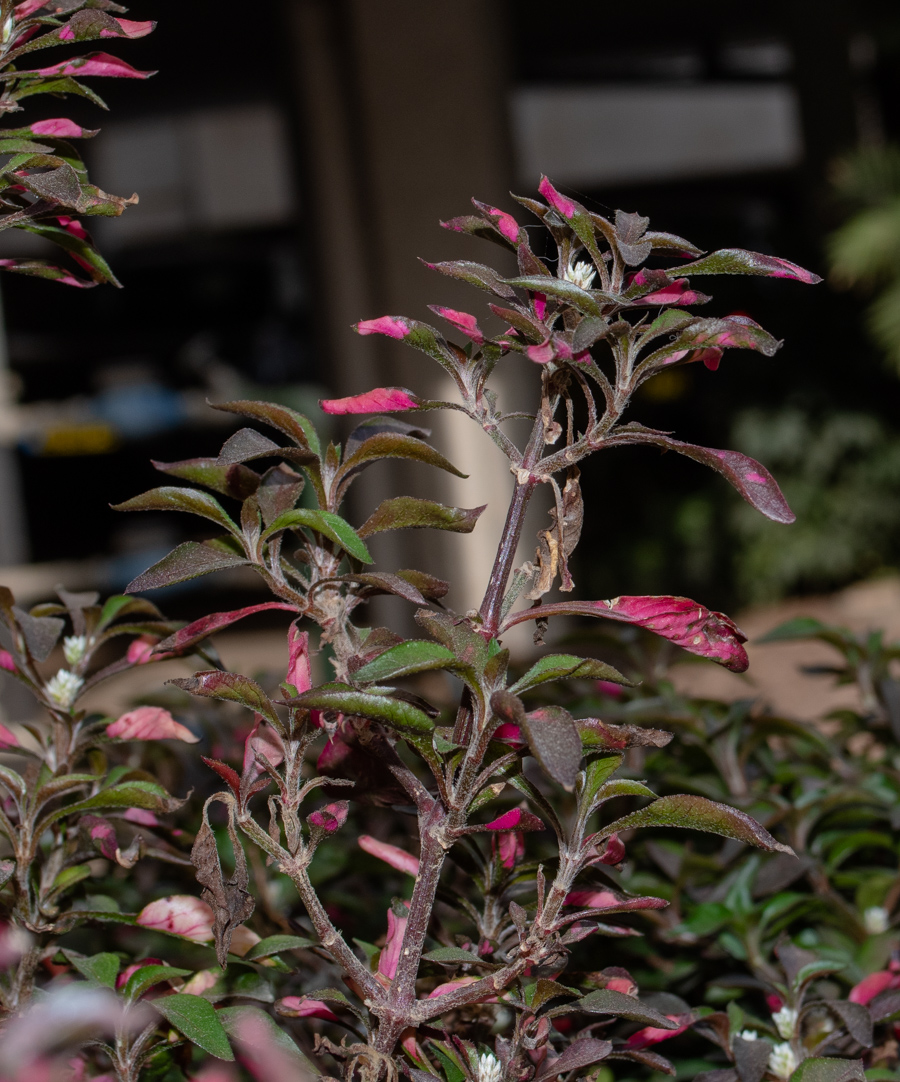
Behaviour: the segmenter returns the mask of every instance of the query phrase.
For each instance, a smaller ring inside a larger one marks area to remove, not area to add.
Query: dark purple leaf
[[[256,492],[260,484],[260,477],[254,470],[240,464],[222,465],[214,458],[197,458],[167,463],[158,461],[152,461],[152,465],[159,471],[212,489],[226,496],[242,500]]]
[[[488,266],[469,261],[452,261],[436,263],[421,261],[429,268],[482,289],[496,296],[506,299],[514,299],[516,295],[514,291],[494,269]]]
[[[487,505],[471,509],[465,509],[447,506],[433,501],[408,497],[397,497],[383,501],[358,531],[359,537],[366,538],[373,534],[390,530],[417,528],[434,528],[460,533],[470,533]]]
[[[321,449],[315,428],[305,416],[287,407],[278,404],[245,400],[214,405],[213,408],[250,417],[270,425],[289,437],[300,448],[310,451],[318,457],[321,453]]]
[[[739,1035],[735,1035],[732,1041],[732,1046],[739,1082],[760,1082],[767,1071],[768,1062],[772,1047],[768,1042],[760,1039],[752,1040],[747,1040]]]
[[[284,727],[271,701],[260,686],[248,677],[239,674],[214,670],[196,672],[192,677],[172,679],[168,682],[193,695],[234,702],[254,712],[262,715],[280,733],[284,733]]]
[[[149,491],[116,505],[111,505],[114,510],[123,511],[178,511],[191,513],[212,521],[232,534],[239,535],[238,528],[215,498],[206,493],[193,489],[171,486],[163,486]]]
[[[566,710],[557,706],[548,706],[525,714],[520,723],[531,751],[545,773],[569,791],[573,791],[583,753],[581,741],[574,719]]]
[[[589,993],[572,1005],[582,1012],[620,1017],[633,1021],[666,1029],[676,1029],[678,1024],[652,1008],[643,1004],[634,996],[610,989],[606,988]]]
[[[30,655],[38,662],[46,661],[57,642],[65,627],[65,622],[61,619],[49,616],[35,617],[16,606],[12,606],[12,612],[18,627],[21,631]]]
[[[190,541],[183,543],[162,559],[134,579],[126,588],[127,592],[132,593],[164,587],[192,579],[213,572],[248,564],[246,559],[220,549],[214,548],[204,544]]]
[[[345,480],[350,472],[385,458],[402,458],[435,466],[462,478],[467,477],[434,448],[423,441],[407,435],[386,432],[370,436],[353,451],[342,465],[338,476]]]
[[[582,1038],[574,1041],[566,1047],[560,1056],[545,1064],[535,1077],[534,1082],[545,1082],[549,1079],[592,1065],[606,1058],[612,1050],[612,1044],[608,1041],[591,1038]]]

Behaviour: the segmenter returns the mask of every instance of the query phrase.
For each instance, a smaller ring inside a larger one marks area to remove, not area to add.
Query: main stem
[[[429,812],[420,816],[420,849],[419,870],[409,908],[409,914],[397,970],[391,985],[387,1003],[378,1012],[380,1022],[375,1046],[384,1056],[392,1053],[401,1034],[414,1020],[416,1011],[415,985],[439,882],[447,850],[452,843],[454,831],[465,824],[465,812],[471,795],[463,792],[458,808],[444,809],[436,799]],[[540,479],[532,474],[543,449],[544,422],[540,412],[536,419],[516,478],[516,482],[488,585],[481,608],[482,634],[492,637],[498,632],[503,597],[521,535],[526,511],[531,497]]]

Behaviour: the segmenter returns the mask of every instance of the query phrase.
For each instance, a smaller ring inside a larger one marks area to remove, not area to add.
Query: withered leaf
[[[213,928],[217,959],[224,970],[233,932],[252,915],[256,903],[248,890],[249,879],[245,855],[234,825],[234,803],[229,800],[228,834],[234,852],[235,866],[232,876],[226,880],[222,870],[215,838],[207,817],[208,804],[217,798],[213,796],[204,808],[202,823],[191,852],[191,860],[196,869],[197,880],[203,887],[202,898],[213,910],[215,917]]]

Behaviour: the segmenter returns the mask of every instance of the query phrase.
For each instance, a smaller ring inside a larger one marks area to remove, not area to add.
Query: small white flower
[[[66,636],[63,643],[63,653],[68,664],[73,667],[79,663],[84,656],[87,644],[85,635]]]
[[[784,1040],[788,1040],[793,1036],[798,1014],[797,1010],[784,1005],[781,1009],[772,1015],[772,1020],[779,1036]]]
[[[500,1082],[502,1075],[502,1066],[499,1060],[493,1055],[489,1053],[483,1053],[480,1057],[477,1072],[477,1082]]]
[[[564,279],[586,290],[590,288],[596,274],[595,268],[588,262],[581,261],[573,265],[570,261],[564,273]]]
[[[740,1032],[737,1036],[744,1041],[754,1041],[759,1038],[758,1031],[747,1029]]]
[[[889,914],[887,910],[880,906],[873,906],[865,909],[863,916],[863,923],[867,932],[872,935],[883,933],[888,929],[889,923]]]
[[[52,701],[64,709],[68,709],[74,702],[84,682],[82,678],[67,670],[61,669],[45,684],[45,692]]]
[[[768,1061],[768,1070],[781,1080],[788,1080],[798,1065],[796,1057],[789,1042],[785,1042],[774,1045]]]

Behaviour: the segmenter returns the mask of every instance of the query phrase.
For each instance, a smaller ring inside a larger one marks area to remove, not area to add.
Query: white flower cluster
[[[574,264],[570,262],[564,273],[564,279],[586,290],[590,288],[596,274],[595,268],[588,262],[581,261]]]
[[[779,1036],[784,1040],[788,1040],[794,1036],[794,1030],[798,1016],[797,1010],[784,1005],[781,1009],[772,1015],[772,1019]]]
[[[889,914],[887,910],[880,906],[873,906],[865,909],[863,913],[863,923],[866,930],[871,935],[883,933],[889,928]]]
[[[63,651],[66,661],[69,665],[74,667],[83,659],[87,645],[87,641],[85,635],[77,635],[64,638],[63,645]]]
[[[480,1057],[478,1064],[477,1075],[477,1082],[500,1082],[502,1075],[502,1066],[500,1062],[496,1057],[489,1053],[483,1053]]]
[[[790,1043],[786,1041],[775,1045],[770,1053],[768,1063],[768,1070],[778,1078],[784,1080],[788,1080],[798,1066],[796,1057]]]
[[[45,684],[45,691],[48,697],[56,704],[64,709],[70,709],[84,683],[82,678],[67,670],[61,669]]]

